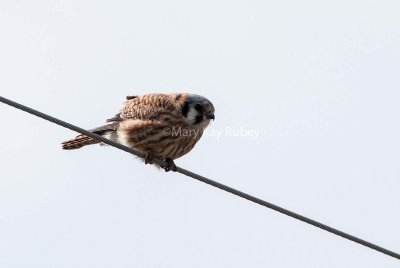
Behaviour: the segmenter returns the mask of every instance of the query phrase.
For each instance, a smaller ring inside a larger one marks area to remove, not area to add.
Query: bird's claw
[[[171,158],[167,158],[166,160],[165,158],[165,161],[167,165],[164,168],[166,173],[167,172],[172,171],[176,172],[177,171],[177,167],[173,160]]]
[[[144,161],[145,159],[145,164],[153,164],[153,157],[152,153],[146,153],[145,156]]]

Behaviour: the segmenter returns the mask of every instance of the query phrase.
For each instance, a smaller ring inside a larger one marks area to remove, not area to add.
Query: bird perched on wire
[[[141,96],[128,96],[124,106],[120,112],[112,118],[107,120],[107,123],[103,126],[90,130],[92,132],[135,149],[141,152],[145,155],[145,164],[153,164],[153,158],[164,160],[167,164],[165,171],[176,171],[176,166],[174,160],[190,152],[201,137],[205,129],[208,125],[211,119],[215,119],[213,104],[207,99],[199,95],[184,93],[177,93],[175,94],[148,94]],[[77,149],[87,145],[95,144],[100,142],[90,137],[83,135],[79,135],[75,138],[62,143],[62,149]]]

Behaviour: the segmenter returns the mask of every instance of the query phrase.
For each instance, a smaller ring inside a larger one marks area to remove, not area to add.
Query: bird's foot
[[[172,171],[176,172],[177,171],[177,167],[173,160],[174,159],[168,158],[166,160],[165,158],[165,162],[168,164],[164,167],[165,171],[166,172]]]
[[[145,159],[145,164],[153,164],[153,154],[151,153],[146,153],[145,156],[144,161]]]

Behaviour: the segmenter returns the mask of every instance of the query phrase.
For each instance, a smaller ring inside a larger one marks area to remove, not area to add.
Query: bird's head
[[[205,128],[209,123],[211,119],[214,120],[215,118],[214,114],[215,110],[213,104],[209,100],[202,96],[194,94],[186,94],[185,99],[181,107],[181,111],[182,115],[187,123],[192,126],[201,127]]]

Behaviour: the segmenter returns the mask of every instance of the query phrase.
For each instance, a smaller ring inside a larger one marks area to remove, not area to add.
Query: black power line
[[[197,174],[177,166],[177,172],[205,183],[253,202],[281,213],[319,228],[372,249],[400,260],[400,254],[394,252],[367,241],[341,231],[329,226],[296,213],[273,204],[235,189]],[[0,101],[11,106],[36,116],[69,129],[80,133],[129,153],[144,158],[143,154],[131,148],[98,135],[86,130],[63,121],[38,111],[0,96]],[[158,159],[154,159],[154,162],[165,168],[167,163]]]

